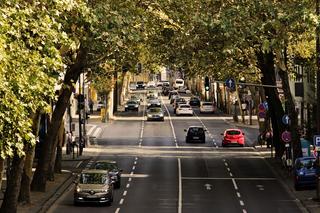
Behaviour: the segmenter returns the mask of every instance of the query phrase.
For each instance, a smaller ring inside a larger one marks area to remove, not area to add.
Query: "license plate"
[[[237,141],[231,141],[231,143],[237,143]]]
[[[199,137],[193,137],[193,139],[199,139]]]
[[[97,196],[95,195],[88,195],[87,198],[97,198]]]

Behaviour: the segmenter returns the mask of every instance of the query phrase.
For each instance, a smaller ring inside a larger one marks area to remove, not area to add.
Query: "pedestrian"
[[[272,144],[273,136],[272,132],[273,131],[269,130],[267,131],[266,131],[265,135],[265,139],[267,143],[267,148],[270,148]]]
[[[67,131],[66,134],[66,143],[67,141],[66,146],[66,154],[70,154],[72,151],[72,133]]]
[[[93,103],[92,99],[89,99],[89,104],[90,114],[93,114],[93,107],[94,103]]]

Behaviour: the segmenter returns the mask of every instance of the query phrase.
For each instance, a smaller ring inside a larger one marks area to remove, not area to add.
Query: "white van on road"
[[[184,87],[184,80],[182,79],[176,79],[174,83],[174,87],[173,85],[174,89],[177,89],[181,87]]]

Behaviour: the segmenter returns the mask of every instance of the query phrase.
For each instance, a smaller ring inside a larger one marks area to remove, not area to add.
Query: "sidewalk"
[[[47,181],[46,192],[31,192],[31,204],[25,205],[18,205],[18,213],[43,213],[47,211],[50,207],[64,192],[72,183],[74,179],[73,173],[80,172],[81,170],[90,159],[89,157],[85,156],[79,156],[74,159],[72,155],[67,155],[63,154],[62,165],[62,174],[55,174],[55,181]],[[62,151],[65,153],[65,150]]]
[[[296,191],[294,188],[294,183],[293,174],[287,171],[282,165],[281,161],[271,157],[271,149],[266,147],[265,145],[261,146],[256,144],[255,149],[264,157],[267,164],[272,170],[276,176],[282,183],[285,187],[288,193],[289,193],[294,197],[298,199],[297,201],[308,211],[306,212],[315,213],[320,213],[320,202],[312,200],[316,197],[316,190],[306,190]],[[253,125],[245,124],[240,121],[235,123],[233,120],[228,120],[229,124],[239,127],[254,128],[259,128],[257,120],[253,120]],[[273,151],[273,156],[275,154]]]

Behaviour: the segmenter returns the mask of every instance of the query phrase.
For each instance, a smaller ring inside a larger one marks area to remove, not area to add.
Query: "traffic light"
[[[205,79],[205,86],[204,84],[205,88],[205,91],[209,91],[210,87],[210,82],[209,77],[206,76]]]
[[[83,99],[85,99],[83,94],[78,94],[77,98],[78,104],[78,108],[81,109],[79,110],[84,109],[85,104],[85,100]]]

